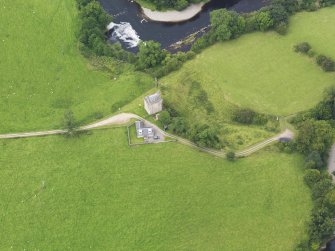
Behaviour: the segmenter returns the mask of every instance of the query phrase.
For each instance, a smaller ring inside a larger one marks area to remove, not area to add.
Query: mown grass
[[[103,60],[96,60],[95,68],[84,58],[80,54],[78,48],[76,34],[78,26],[78,19],[74,0],[61,0],[57,1],[43,0],[20,1],[16,0],[3,0],[0,5],[0,49],[1,53],[0,70],[0,133],[44,129],[58,128],[65,110],[72,109],[78,120],[84,123],[92,121],[99,117],[109,115],[153,86],[153,80],[147,75],[136,72],[130,67],[114,62],[104,62],[104,72],[99,71]]]
[[[335,7],[309,13],[299,13],[291,18],[289,31],[286,36],[281,36],[273,32],[263,33],[253,33],[232,41],[217,44],[205,50],[193,60],[185,64],[183,68],[161,80],[167,86],[181,86],[184,76],[189,76],[201,82],[217,112],[217,119],[224,121],[229,111],[227,107],[229,103],[240,106],[252,108],[260,112],[276,115],[287,115],[308,109],[315,105],[320,100],[324,88],[335,83],[335,75],[331,73],[324,73],[310,58],[295,53],[292,48],[295,44],[305,41],[311,44],[315,52],[335,57],[335,51],[333,47],[333,39],[335,35],[335,27],[333,23],[335,16]]]
[[[297,155],[290,155],[274,152],[265,152],[233,163],[201,153],[176,143],[170,143],[129,148],[127,144],[126,128],[96,131],[91,135],[84,135],[76,139],[69,139],[59,136],[43,138],[0,141],[0,180],[2,188],[0,192],[0,222],[1,250],[63,250],[225,250],[290,251],[303,236],[311,205],[308,190],[302,182],[302,158]]]

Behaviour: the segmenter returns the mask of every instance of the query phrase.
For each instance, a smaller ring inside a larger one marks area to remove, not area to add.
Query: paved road
[[[126,125],[133,119],[137,119],[144,120],[146,124],[154,128],[158,132],[162,135],[169,137],[176,140],[180,143],[210,154],[219,157],[225,158],[225,152],[223,151],[215,150],[198,146],[192,142],[186,139],[167,133],[159,128],[154,124],[144,119],[137,115],[129,113],[122,113],[111,117],[79,128],[80,131],[91,130],[107,126],[116,125],[123,126],[121,125]],[[290,130],[286,129],[284,132],[271,138],[257,144],[245,150],[236,153],[236,157],[245,157],[250,155],[255,152],[260,150],[272,143],[278,141],[282,138],[287,138],[292,139],[294,135]],[[23,133],[5,134],[0,134],[0,139],[7,139],[20,138],[35,137],[53,135],[61,134],[65,134],[67,130],[49,130],[51,131],[27,132]],[[332,167],[335,171],[335,146],[333,151],[332,151],[334,159],[332,161],[333,165]]]
[[[333,172],[335,172],[335,144],[334,144],[331,149],[330,156],[329,154],[328,166],[328,170],[329,174],[331,174],[334,182],[335,180],[335,175],[334,177]]]

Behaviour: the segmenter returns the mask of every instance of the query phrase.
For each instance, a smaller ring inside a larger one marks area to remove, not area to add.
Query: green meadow
[[[2,188],[0,194],[0,217],[1,221],[0,236],[3,236],[0,245],[0,250],[182,250],[225,250],[229,251],[256,250],[290,251],[305,234],[305,222],[308,218],[311,207],[309,192],[302,180],[302,160],[300,156],[283,154],[275,151],[261,153],[234,163],[202,153],[176,143],[143,146],[128,148],[125,128],[120,129],[99,130],[90,135],[82,135],[76,139],[68,139],[61,136],[42,138],[0,141],[0,180]]]
[[[1,71],[0,78],[0,133],[59,128],[61,120],[65,110],[72,109],[78,120],[84,123],[94,121],[99,117],[108,115],[134,99],[153,86],[153,80],[148,76],[142,73],[134,72],[131,67],[115,62],[102,62],[98,60],[92,64],[79,54],[76,35],[78,23],[75,1],[65,0],[54,1],[50,0],[33,0],[29,1],[5,0],[0,3],[0,48],[1,54],[0,67]]]
[[[310,193],[303,181],[303,156],[280,153],[275,146],[250,157],[233,162],[211,156],[177,143],[170,143],[128,147],[126,128],[97,130],[71,139],[60,136],[14,140],[0,140],[0,224],[0,250],[220,250],[227,251],[256,250],[289,251],[306,236],[306,222],[309,218],[311,207]],[[137,72],[130,66],[102,58],[85,59],[80,53],[76,37],[78,22],[75,0],[33,0],[27,1],[3,0],[0,5],[0,52],[0,133],[59,128],[65,110],[71,109],[81,123],[87,123],[119,111],[131,111],[144,116],[143,95],[153,92],[154,80],[146,74]],[[252,144],[273,134],[265,128],[233,124],[230,120],[231,110],[238,106],[249,106],[260,112],[278,115],[288,115],[311,107],[320,99],[323,88],[335,82],[334,74],[323,73],[308,57],[292,52],[293,44],[308,41],[316,52],[335,57],[335,52],[331,46],[335,31],[331,21],[335,16],[335,7],[311,13],[301,13],[291,18],[288,36],[280,36],[271,32],[246,35],[236,40],[212,46],[174,73],[161,80],[166,88],[166,97],[178,107],[187,107],[183,111],[186,118],[198,121],[217,121],[223,124],[221,134],[237,148]],[[198,107],[199,114],[190,113],[187,100],[182,98],[187,91],[181,88],[185,76],[200,81],[216,112],[207,118]]]
[[[252,108],[259,112],[280,116],[290,115],[313,107],[321,98],[323,90],[327,87],[335,83],[335,73],[324,73],[314,62],[311,58],[293,52],[293,46],[298,43],[306,41],[312,45],[313,51],[335,58],[335,53],[333,42],[335,35],[335,27],[333,21],[335,17],[335,7],[320,10],[316,12],[295,14],[290,20],[288,35],[281,36],[273,32],[248,34],[232,41],[217,44],[203,51],[193,60],[185,64],[182,69],[164,78],[161,82],[172,90],[171,96],[176,96],[182,87],[183,77],[191,78],[200,82],[207,93],[216,110],[216,120],[226,121],[229,116],[229,106],[233,105]]]

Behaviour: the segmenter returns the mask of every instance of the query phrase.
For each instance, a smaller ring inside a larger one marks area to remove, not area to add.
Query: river
[[[187,21],[179,23],[162,23],[145,20],[142,14],[140,6],[135,2],[131,0],[99,0],[106,11],[114,17],[113,22],[109,27],[114,31],[111,35],[111,40],[114,41],[118,40],[122,43],[124,47],[132,51],[136,51],[136,48],[140,40],[146,41],[151,40],[157,41],[161,43],[163,48],[168,49],[170,45],[175,43],[196,32],[209,25],[210,23],[210,12],[216,9],[225,8],[239,12],[251,12],[259,9],[269,3],[270,0],[213,0],[206,4],[201,12],[193,18]]]

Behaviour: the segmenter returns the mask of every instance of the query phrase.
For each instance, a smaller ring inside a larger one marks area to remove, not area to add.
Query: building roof
[[[136,130],[138,130],[144,128],[144,124],[143,121],[137,121],[135,122]]]
[[[150,104],[154,104],[162,101],[162,99],[160,93],[161,92],[157,92],[153,94],[145,97],[145,101]]]
[[[149,136],[153,136],[153,128],[151,127],[145,127],[144,122],[142,121],[136,121],[135,123],[137,136],[147,137]],[[139,130],[140,131],[142,132],[140,136]]]

